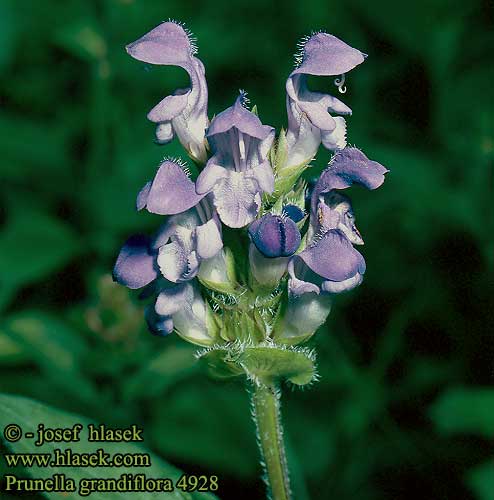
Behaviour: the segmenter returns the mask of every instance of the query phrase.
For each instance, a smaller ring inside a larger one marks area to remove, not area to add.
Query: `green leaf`
[[[21,23],[17,12],[14,7],[14,2],[11,0],[5,0],[0,3],[0,67],[6,67],[14,56],[14,51],[20,32]]]
[[[494,489],[494,460],[484,463],[471,470],[467,473],[466,482],[475,495],[478,500],[492,500],[492,496]]]
[[[280,132],[276,145],[276,149],[275,160],[274,168],[277,173],[281,171],[285,164],[288,156],[288,146],[286,138],[286,133],[283,128]]]
[[[154,447],[165,456],[174,457],[181,463],[198,463],[213,471],[221,471],[235,477],[249,480],[256,475],[258,463],[258,453],[256,448],[254,427],[250,417],[249,402],[242,384],[217,384],[199,376],[181,384],[180,389],[169,393],[166,398],[154,398],[151,413],[151,437]]]
[[[218,378],[234,377],[244,375],[257,381],[270,382],[281,380],[286,380],[296,385],[307,385],[317,378],[314,353],[308,349],[279,346],[271,344],[252,346],[237,343],[231,345],[214,347],[198,353],[199,359],[206,363],[211,375]]]
[[[25,350],[21,344],[17,341],[12,338],[4,331],[0,329],[0,364],[6,364],[13,363],[25,360],[27,357]]]
[[[84,20],[79,20],[63,27],[56,32],[55,40],[60,46],[81,59],[90,61],[103,59],[107,53],[107,45],[94,20],[88,19]]]
[[[13,293],[23,285],[33,283],[48,275],[65,264],[79,251],[79,247],[76,236],[70,228],[59,220],[38,211],[24,208],[9,219],[5,228],[0,234],[0,274],[2,278],[0,284],[0,295],[9,292]]]
[[[68,324],[45,312],[32,310],[20,312],[9,316],[3,324],[5,331],[12,341],[21,346],[34,362],[41,367],[54,384],[72,391],[74,386],[77,386],[77,395],[84,399],[90,399],[95,395],[92,387],[79,371],[79,362],[87,352],[87,347],[82,340],[77,331],[73,330]]]
[[[282,196],[292,190],[293,187],[304,171],[308,168],[308,164],[303,164],[294,166],[286,167],[280,171],[279,171],[275,180],[275,186],[273,194],[268,196],[267,198],[270,203],[274,203],[280,196]]]
[[[193,374],[196,370],[198,365],[194,355],[195,348],[187,344],[182,344],[169,347],[152,359],[133,377],[130,379],[125,387],[125,395],[128,400],[135,398],[158,396],[171,385]]]
[[[5,443],[14,453],[53,453],[57,448],[63,451],[70,448],[73,453],[95,453],[100,448],[111,455],[118,453],[149,453],[152,466],[144,467],[121,468],[115,467],[72,467],[68,468],[53,466],[48,468],[35,466],[29,468],[27,472],[36,478],[48,478],[56,474],[65,474],[74,480],[77,488],[79,480],[86,478],[118,478],[123,474],[144,474],[149,478],[169,478],[176,482],[182,473],[174,467],[135,443],[115,442],[87,442],[88,433],[87,424],[94,423],[83,417],[58,410],[36,401],[19,396],[0,394],[0,406],[2,410],[0,417],[0,425],[2,429],[8,425],[14,423],[20,426],[24,433],[29,432],[35,433],[35,438],[31,439],[24,437],[14,443]],[[52,443],[46,443],[41,446],[34,446],[37,428],[40,423],[44,424],[45,428],[72,428],[77,422],[83,426],[80,436],[80,441],[67,443],[58,442]],[[167,497],[175,499],[206,499],[213,500],[215,496],[207,494],[187,494],[175,489],[174,493],[168,493]],[[108,500],[128,498],[128,493],[93,492],[90,498],[96,500]],[[163,497],[163,493],[155,492],[151,493],[141,492],[137,496],[143,500]],[[44,493],[48,499],[60,499],[59,493]],[[79,496],[73,495],[68,498],[79,498]],[[146,429],[142,435],[146,440]]]
[[[56,180],[61,181],[68,172],[66,165],[68,161],[66,142],[69,129],[67,123],[52,122],[48,123],[44,120],[36,119],[30,116],[19,115],[3,112],[0,118],[0,136],[9,140],[2,140],[2,163],[1,167],[3,180],[25,181],[28,175],[31,180],[35,179],[37,184],[54,192],[58,187],[52,182]],[[26,147],[27,143],[31,147]],[[12,134],[13,129],[16,133]]]
[[[488,388],[466,388],[459,387],[449,389],[440,396],[432,406],[430,411],[430,415],[436,426],[440,431],[446,434],[461,433],[469,433],[484,436],[488,438],[494,438],[494,389]]]

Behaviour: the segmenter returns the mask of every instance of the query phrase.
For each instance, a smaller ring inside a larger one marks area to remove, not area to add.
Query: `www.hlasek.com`
[[[33,470],[31,475],[38,475],[43,477],[34,478],[21,477],[15,474],[4,474],[0,486],[0,491],[24,493],[28,492],[37,493],[51,492],[64,493],[75,493],[84,498],[95,492],[101,493],[110,492],[172,492],[176,489],[186,492],[196,492],[218,491],[218,476],[192,475],[183,474],[179,479],[147,477],[144,473],[123,473],[118,476],[108,477],[81,477],[80,471],[74,474],[76,468],[101,468],[100,472],[103,476],[105,468],[144,468],[151,467],[151,456],[147,453],[108,453],[102,448],[89,452],[77,452],[69,448],[57,448],[50,453],[3,453],[5,465],[9,468],[22,467]],[[38,447],[48,444],[77,442],[81,441],[81,431],[87,431],[85,438],[89,443],[120,442],[134,442],[143,441],[143,430],[134,425],[125,429],[116,429],[100,426],[76,424],[70,428],[46,428],[43,424],[39,424],[36,433],[23,431],[17,424],[10,424],[4,428],[3,436],[8,443],[15,443],[22,438],[35,439],[34,444]],[[67,474],[57,472],[48,477],[46,473],[47,468],[68,468]],[[79,478],[75,480],[71,475],[75,475]]]

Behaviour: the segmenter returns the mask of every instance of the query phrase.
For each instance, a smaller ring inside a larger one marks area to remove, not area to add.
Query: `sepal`
[[[197,277],[200,283],[207,288],[214,291],[226,294],[234,294],[238,293],[238,284],[236,279],[235,266],[235,262],[233,254],[229,248],[224,248],[223,251],[218,253],[215,257],[206,260],[201,263],[201,266]]]

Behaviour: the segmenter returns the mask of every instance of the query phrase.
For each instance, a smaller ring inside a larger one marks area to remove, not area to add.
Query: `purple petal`
[[[136,202],[136,206],[137,210],[142,210],[146,205],[148,199],[150,188],[151,190],[152,181],[148,181],[138,194]]]
[[[334,294],[349,291],[358,286],[362,283],[363,279],[363,274],[358,273],[354,276],[346,280],[342,281],[329,281],[331,280],[324,281],[321,285],[321,290],[325,293]]]
[[[384,175],[389,171],[385,167],[377,162],[370,160],[358,148],[345,148],[336,154],[325,171],[321,175],[313,191],[311,203],[313,213],[316,210],[319,196],[334,189],[345,189],[349,187],[354,183],[358,183],[371,190],[379,187],[384,181]]]
[[[249,234],[256,247],[264,256],[272,258],[277,257],[287,257],[293,254],[299,247],[301,240],[300,232],[294,221],[288,217],[284,218],[278,215],[268,214],[252,223],[249,228]]]
[[[345,115],[352,115],[352,110],[347,105],[337,98],[331,95],[317,92],[313,92],[306,89],[306,93],[304,93],[304,97],[308,100],[315,102],[325,107],[328,111],[336,114]]]
[[[148,118],[159,125],[156,130],[156,138],[158,143],[167,143],[176,135],[191,157],[198,161],[206,163],[207,155],[205,144],[205,130],[208,125],[207,108],[208,94],[204,66],[200,60],[194,56],[196,49],[188,33],[179,24],[172,22],[165,22],[155,28],[135,42],[127,46],[127,52],[136,59],[153,64],[179,66],[186,70],[190,78],[190,87],[176,90],[172,95],[165,98],[149,112]]]
[[[180,228],[186,228],[192,231],[200,224],[200,219],[194,207],[184,212],[167,217],[165,223],[160,226],[152,241],[152,248],[157,250],[160,247],[166,244],[171,237],[177,233],[181,233],[182,229]]]
[[[171,95],[167,96],[161,101],[148,113],[147,118],[154,123],[169,122],[174,118],[183,113],[187,105],[190,92],[188,88],[186,93],[179,95]]]
[[[158,124],[155,132],[156,138],[156,142],[162,145],[167,144],[173,140],[175,134],[173,128],[172,124],[169,122],[163,122]]]
[[[302,50],[302,59],[298,67],[294,70],[292,74],[307,74],[323,76],[334,76],[346,73],[365,60],[366,55],[356,49],[351,47],[341,40],[334,36],[326,33],[317,33],[309,38],[304,44]]]
[[[134,235],[127,240],[121,249],[114,267],[113,274],[113,279],[119,283],[124,285],[131,289],[137,289],[145,286],[157,278],[158,274],[156,267],[156,255],[150,250],[150,239],[144,235]]]
[[[330,230],[322,236],[320,240],[310,246],[298,255],[310,269],[323,278],[333,281],[343,281],[354,277],[357,273],[361,274],[365,274],[365,262],[363,257],[353,246],[340,230]]]
[[[346,122],[344,118],[339,116],[333,118],[336,124],[336,128],[330,132],[324,131],[321,132],[322,143],[326,149],[331,151],[340,150],[346,147]]]
[[[197,273],[199,264],[195,251],[190,251],[182,242],[177,240],[160,247],[157,260],[162,274],[166,279],[174,283],[178,283],[192,279]]]
[[[234,105],[228,108],[216,116],[212,121],[206,136],[210,137],[217,134],[224,133],[233,128],[237,129],[241,132],[255,138],[262,140],[266,139],[273,131],[273,127],[263,125],[259,118],[253,113],[246,109],[242,104],[244,97],[242,93],[236,100]]]
[[[303,210],[299,207],[293,204],[283,205],[283,212],[284,214],[295,222],[299,222],[303,219],[305,215],[304,210]]]
[[[196,191],[199,195],[203,195],[211,191],[219,180],[227,176],[227,172],[225,168],[219,165],[215,164],[215,157],[212,157],[208,162],[204,169],[200,173],[196,181]]]
[[[154,179],[148,189],[146,185],[139,194],[137,204],[142,207],[144,204],[149,212],[161,215],[168,215],[181,213],[196,205],[205,196],[196,194],[194,182],[191,181],[186,174],[178,164],[172,161],[166,160],[160,166]]]
[[[316,284],[306,281],[297,278],[295,271],[295,265],[299,259],[298,254],[290,259],[287,269],[290,276],[288,284],[288,291],[290,296],[299,296],[308,293],[312,292],[318,294],[320,293],[320,289]]]
[[[313,218],[311,222],[315,223],[314,230],[317,232],[324,233],[328,230],[333,229],[339,229],[353,245],[363,245],[364,241],[356,225],[355,217],[350,199],[346,196],[338,191],[332,191],[317,203],[317,217]]]
[[[226,225],[233,228],[238,228],[243,227],[253,221],[257,214],[261,203],[260,189],[257,181],[247,176],[245,172],[225,171],[227,172],[227,176],[219,180],[214,187],[214,203],[222,222]]]
[[[127,52],[134,58],[141,61],[152,64],[175,65],[183,65],[184,62],[190,59],[194,52],[194,47],[185,30],[179,25],[173,22],[164,22],[156,27],[136,41],[126,46]]]
[[[168,316],[162,316],[158,315],[154,309],[154,305],[150,305],[146,307],[144,315],[149,329],[152,334],[158,336],[166,336],[172,333],[174,327],[172,318]]]
[[[207,317],[207,306],[196,283],[186,283],[187,290],[187,303],[179,310],[174,314],[173,319],[177,332],[188,340],[201,345],[208,345],[212,343],[212,339],[208,330]]]
[[[276,287],[286,271],[289,257],[269,258],[264,256],[256,249],[255,245],[251,243],[249,246],[249,263],[252,274],[257,282],[265,286]]]
[[[336,127],[336,123],[334,118],[328,113],[327,108],[320,105],[319,103],[307,102],[299,100],[298,104],[301,111],[307,115],[314,126],[321,130],[328,131],[333,131]]]
[[[267,160],[245,173],[249,173],[257,181],[259,186],[263,192],[271,193],[274,191],[275,181],[274,175],[269,161]]]

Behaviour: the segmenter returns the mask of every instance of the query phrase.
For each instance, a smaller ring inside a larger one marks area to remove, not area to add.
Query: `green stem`
[[[261,454],[265,475],[265,480],[272,500],[291,500],[291,496],[285,450],[283,440],[283,433],[280,415],[280,398],[281,392],[278,387],[273,384],[253,384],[252,397],[253,416],[257,430],[258,442]]]

